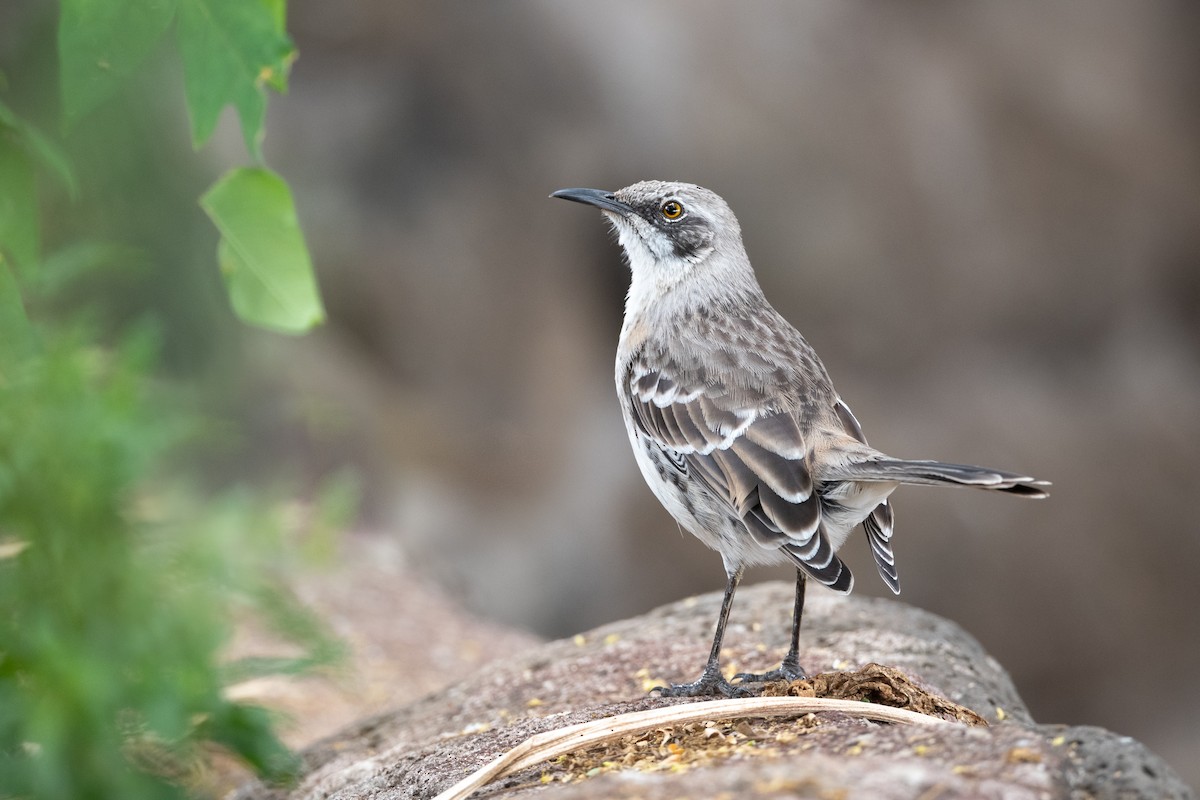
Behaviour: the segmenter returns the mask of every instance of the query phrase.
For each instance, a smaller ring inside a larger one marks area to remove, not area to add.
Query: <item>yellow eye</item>
[[[662,216],[668,220],[674,221],[683,216],[684,210],[683,206],[678,202],[674,200],[669,200],[662,205],[660,209]]]

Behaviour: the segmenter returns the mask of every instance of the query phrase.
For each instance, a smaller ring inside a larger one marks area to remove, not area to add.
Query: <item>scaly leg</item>
[[[744,572],[744,568],[739,568],[734,572],[727,575],[727,582],[710,653],[702,674],[697,681],[687,684],[674,684],[668,687],[657,687],[653,690],[665,697],[692,697],[714,695],[729,697],[745,695],[746,691],[729,683],[720,672],[719,659],[723,638],[735,592]]]
[[[744,683],[758,683],[782,680],[791,681],[807,677],[798,660],[798,648],[805,594],[806,578],[803,570],[797,569],[794,612],[792,626],[790,647],[779,668],[763,673],[740,673],[734,677]]]

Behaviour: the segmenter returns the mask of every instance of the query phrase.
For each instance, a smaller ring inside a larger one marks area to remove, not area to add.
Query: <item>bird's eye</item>
[[[684,212],[683,206],[678,201],[672,200],[664,202],[659,211],[665,219],[672,221],[677,220],[683,216]]]

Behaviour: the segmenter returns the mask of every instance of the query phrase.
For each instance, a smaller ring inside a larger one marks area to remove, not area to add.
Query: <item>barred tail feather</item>
[[[894,594],[900,594],[900,586],[895,559],[891,544],[891,540],[894,523],[894,514],[890,503],[885,500],[864,519],[862,524],[881,578]]]

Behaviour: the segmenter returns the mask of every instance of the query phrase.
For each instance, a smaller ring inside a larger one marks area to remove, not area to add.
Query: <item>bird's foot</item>
[[[763,673],[739,673],[734,676],[734,680],[740,681],[739,685],[750,683],[765,683],[781,681],[791,682],[797,680],[805,679],[807,675],[805,671],[799,664],[797,659],[789,655],[782,663],[780,667]]]
[[[650,691],[664,697],[694,697],[717,696],[729,698],[746,696],[751,693],[746,689],[732,684],[721,674],[718,669],[706,669],[699,679],[692,683],[655,687]]]

